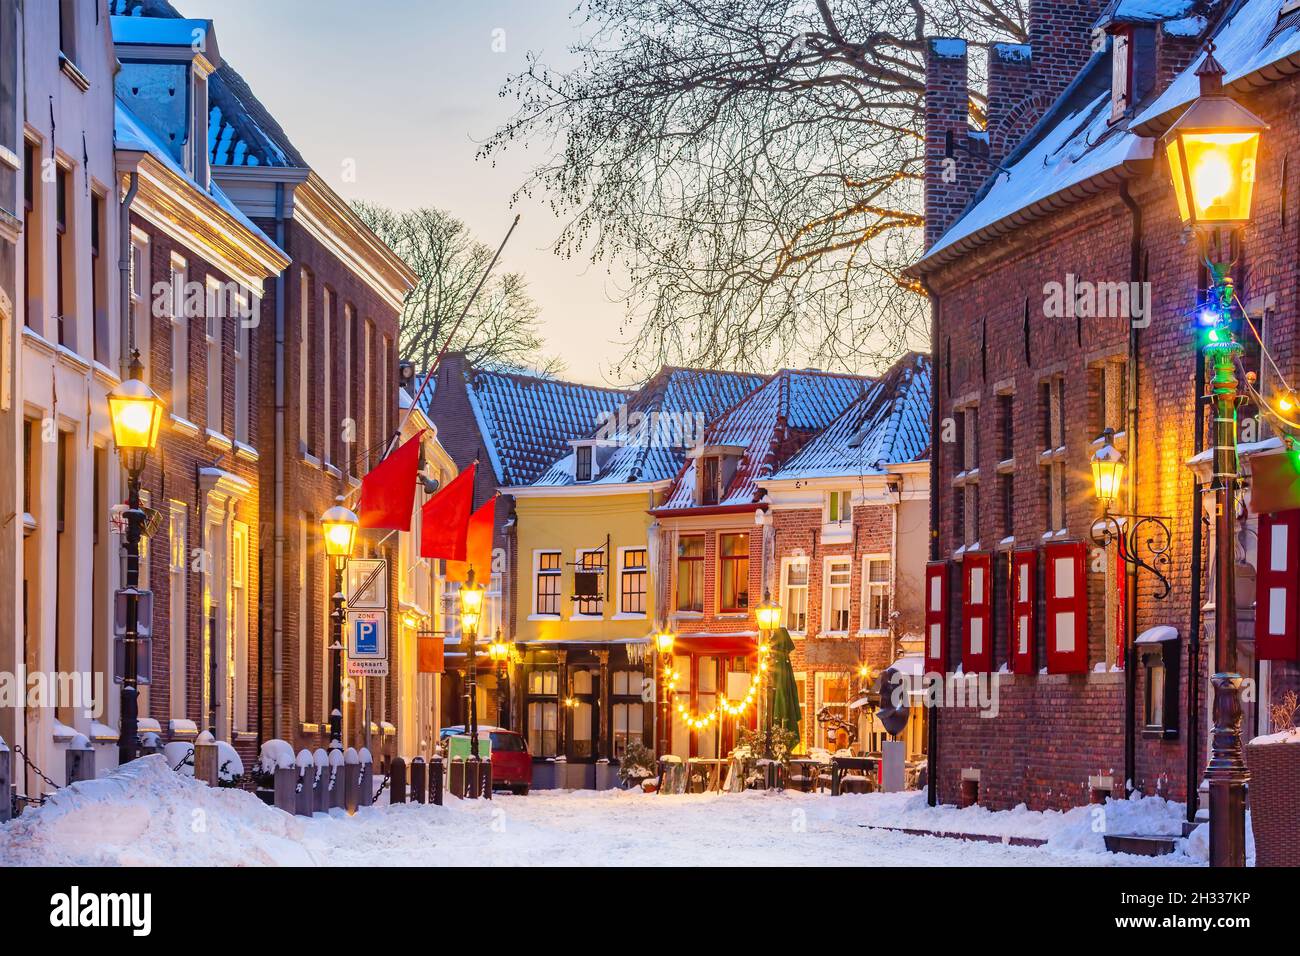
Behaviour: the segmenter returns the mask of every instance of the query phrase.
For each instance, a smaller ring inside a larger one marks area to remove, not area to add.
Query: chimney
[[[1029,130],[1046,107],[1042,95],[1034,96],[1032,48],[1027,44],[995,43],[989,46],[988,63],[987,129],[989,136],[990,158],[999,163]]]
[[[1156,29],[1155,50],[1155,87],[1158,92],[1166,89],[1176,76],[1188,68],[1196,58],[1202,46],[1201,37],[1208,25],[1205,17],[1194,16],[1181,20],[1163,23]]]
[[[925,51],[926,86],[925,99],[925,243],[927,250],[945,232],[969,202],[988,171],[983,155],[984,142],[972,139],[969,118],[968,66],[966,41],[952,38],[928,38]]]
[[[1103,9],[1102,0],[1031,0],[1029,11],[1029,32],[1035,89],[1048,104],[1054,101],[1075,77],[1096,49],[1102,48],[1105,37],[1100,31],[1094,34],[1094,27]]]

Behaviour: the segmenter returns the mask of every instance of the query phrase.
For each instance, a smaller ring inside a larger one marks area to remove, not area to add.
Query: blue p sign
[[[355,647],[357,654],[379,654],[379,626],[378,621],[363,619],[356,621]]]

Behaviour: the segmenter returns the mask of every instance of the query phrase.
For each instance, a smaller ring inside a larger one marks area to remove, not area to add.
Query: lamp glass
[[[1104,504],[1108,504],[1119,497],[1125,467],[1123,457],[1108,441],[1094,454],[1091,463],[1093,473],[1095,494],[1097,499]]]
[[[1180,217],[1185,224],[1214,226],[1245,222],[1250,219],[1259,139],[1259,131],[1216,131],[1190,129],[1172,136],[1166,146]]]
[[[675,643],[675,635],[669,630],[660,631],[656,636],[656,646],[659,652],[666,654],[671,654]]]
[[[479,612],[467,610],[462,605],[462,610],[460,614],[461,629],[463,634],[477,634],[480,618]]]
[[[775,630],[779,625],[781,610],[779,605],[769,600],[764,600],[755,609],[756,620],[760,630]]]
[[[107,397],[115,443],[119,449],[134,450],[151,450],[156,446],[163,410],[163,403],[149,387],[137,379],[128,379],[115,388]]]
[[[352,552],[359,523],[357,516],[340,503],[329,509],[322,515],[321,521],[324,540],[327,554],[332,557],[349,557]]]

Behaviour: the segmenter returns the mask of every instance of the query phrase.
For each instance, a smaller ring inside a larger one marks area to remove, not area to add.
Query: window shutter
[[[925,658],[925,673],[944,673],[947,669],[947,578],[948,564],[944,561],[928,563],[926,567]]]
[[[1034,617],[1037,553],[1034,549],[1013,552],[1008,606],[1012,609],[1008,656],[1012,673],[1019,674],[1033,674],[1037,671],[1035,622]]]
[[[968,553],[963,557],[963,652],[962,661],[963,671],[967,673],[987,672],[991,670],[992,653],[991,612],[990,590],[991,580],[991,555]]]
[[[1256,659],[1261,660],[1298,660],[1297,624],[1300,619],[1300,601],[1297,594],[1300,588],[1300,510],[1289,510],[1281,512],[1260,514],[1258,525],[1258,534],[1256,638]]]
[[[1045,610],[1047,617],[1047,664],[1049,673],[1085,673],[1088,668],[1087,598],[1085,577],[1086,545],[1079,543],[1048,544],[1044,549],[1046,580]]]

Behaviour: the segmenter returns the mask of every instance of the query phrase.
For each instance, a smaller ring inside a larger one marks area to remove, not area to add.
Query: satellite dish
[[[876,715],[885,730],[892,736],[897,736],[906,726],[909,718],[908,691],[908,682],[900,672],[893,668],[889,668],[882,672],[878,683],[880,702]]]

